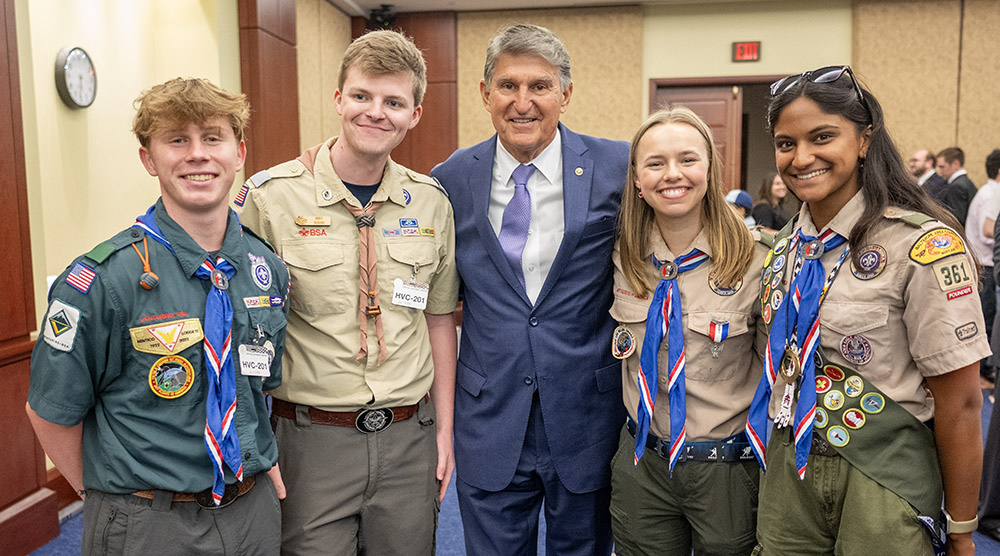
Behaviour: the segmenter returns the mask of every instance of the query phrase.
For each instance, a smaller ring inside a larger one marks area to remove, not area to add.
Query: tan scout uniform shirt
[[[933,401],[923,388],[924,377],[941,375],[973,363],[990,354],[978,293],[978,283],[971,251],[966,244],[965,253],[948,255],[923,265],[910,258],[911,250],[922,236],[933,230],[947,229],[940,221],[932,220],[916,227],[899,219],[913,212],[890,206],[870,232],[866,244],[880,246],[885,252],[885,266],[874,278],[862,279],[856,276],[850,258],[845,260],[821,308],[820,346],[833,364],[849,366],[923,422],[934,415]],[[866,206],[860,192],[848,202],[823,230],[817,230],[804,203],[797,219],[806,235],[815,236],[829,228],[847,238]],[[828,276],[846,244],[824,253],[821,259]],[[773,389],[770,410],[772,418],[776,415],[784,389],[779,380]],[[789,280],[793,263],[787,263],[783,279]],[[859,364],[848,360],[847,356],[865,363]]]
[[[684,323],[687,439],[693,441],[725,438],[744,430],[751,400],[762,373],[762,358],[766,344],[758,299],[763,260],[768,249],[755,242],[754,257],[737,292],[729,296],[717,294],[708,283],[713,261],[707,261],[695,269],[680,274],[678,279]],[[623,363],[623,401],[630,415],[635,420],[639,401],[638,380],[640,356],[652,291],[640,298],[633,292],[622,271],[617,243],[614,253],[614,300],[610,313],[618,322],[631,330],[636,340],[636,349]],[[659,354],[659,383],[650,432],[662,439],[670,439],[668,380],[668,343],[664,337]],[[729,323],[729,334],[717,359],[712,357],[709,329],[712,319]],[[653,230],[650,234],[651,254],[661,261],[672,260],[683,254],[671,253],[659,233]],[[712,257],[707,238],[702,231],[689,248],[697,248]],[[650,262],[649,273],[653,287],[658,283],[659,276]]]
[[[331,167],[330,150],[336,137],[319,146],[311,174],[299,158],[268,170],[271,179],[256,187],[250,179],[244,207],[235,207],[243,223],[270,242],[288,265],[292,281],[282,387],[275,391],[276,398],[329,411],[344,411],[415,404],[429,391],[433,377],[433,365],[425,314],[448,314],[456,308],[458,284],[454,258],[454,229],[451,203],[432,179],[389,161],[373,201],[386,201],[377,211],[373,234],[377,252],[377,272],[387,358],[377,366],[379,349],[374,317],[368,317],[367,357],[355,360],[360,347],[359,300],[359,231],[352,214],[341,203],[342,198],[360,206]],[[416,281],[430,284],[425,311],[392,304],[395,279],[409,280],[417,264]],[[295,221],[300,217],[307,219],[304,226]]]

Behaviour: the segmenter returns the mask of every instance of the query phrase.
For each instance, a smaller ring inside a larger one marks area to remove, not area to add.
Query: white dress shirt
[[[979,190],[970,204],[967,220],[965,224],[965,231],[968,241],[980,263],[984,266],[993,267],[993,253],[994,241],[992,231],[989,236],[983,236],[983,227],[987,218],[995,221],[1000,213],[1000,183],[989,179]]]
[[[533,304],[538,296],[558,251],[564,232],[563,172],[561,150],[561,135],[558,131],[555,138],[536,158],[529,162],[536,167],[526,186],[530,196],[531,212],[527,241],[522,255],[522,267],[527,295]],[[504,210],[514,193],[513,171],[520,163],[497,141],[493,170],[488,217],[495,233],[499,235],[501,229]]]
[[[965,175],[967,174],[967,170],[963,168],[957,171],[950,176],[947,181],[949,185],[950,184],[952,183],[960,176]]]
[[[918,178],[917,182],[919,186],[923,186],[926,181],[936,172],[932,169],[927,169],[923,175]]]

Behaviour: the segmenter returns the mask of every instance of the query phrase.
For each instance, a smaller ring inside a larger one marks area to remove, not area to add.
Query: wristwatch
[[[943,510],[946,519],[945,530],[945,534],[959,534],[970,533],[976,530],[978,526],[978,516],[968,521],[954,521],[947,510]]]

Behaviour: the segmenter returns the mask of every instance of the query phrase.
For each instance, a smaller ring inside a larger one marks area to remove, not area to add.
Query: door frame
[[[712,77],[668,78],[650,78],[649,101],[648,111],[652,113],[658,88],[683,87],[713,86],[770,84],[786,76],[769,74],[769,75],[734,76]]]

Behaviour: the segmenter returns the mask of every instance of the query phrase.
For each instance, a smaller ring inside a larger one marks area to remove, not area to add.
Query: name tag
[[[424,283],[406,282],[398,278],[394,280],[394,288],[392,300],[393,304],[412,308],[422,310],[426,308],[429,285]]]
[[[269,377],[270,373],[271,354],[265,346],[259,346],[243,344],[239,346],[239,350],[240,370],[242,375],[248,376]]]

